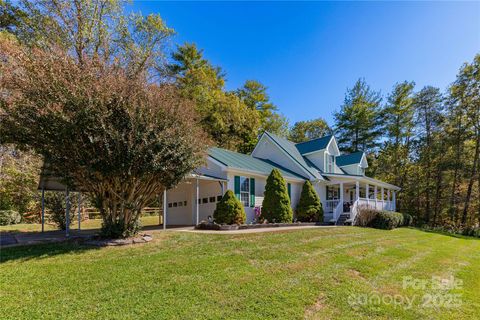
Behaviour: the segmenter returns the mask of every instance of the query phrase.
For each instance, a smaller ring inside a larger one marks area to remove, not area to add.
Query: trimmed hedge
[[[219,224],[241,224],[245,223],[246,219],[246,215],[243,206],[240,202],[236,197],[232,190],[227,190],[221,201],[217,203],[216,208],[213,215],[215,222]]]
[[[16,211],[12,210],[0,210],[0,225],[4,226],[5,225],[17,224],[20,223],[21,219],[21,215]]]
[[[284,223],[288,223],[292,222],[293,218],[292,210],[290,200],[287,189],[286,182],[278,169],[273,169],[267,179],[264,194],[264,199],[262,204],[261,219],[266,220],[269,222]]]
[[[404,221],[403,215],[401,213],[395,212],[383,211],[379,211],[371,223],[371,226],[375,228],[382,229],[390,230],[403,225]]]
[[[307,180],[304,184],[302,190],[299,202],[296,208],[296,217],[298,221],[305,222],[323,222],[323,208],[319,198],[312,184]]]

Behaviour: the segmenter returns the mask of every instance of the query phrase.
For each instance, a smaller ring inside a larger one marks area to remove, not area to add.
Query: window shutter
[[[234,192],[236,197],[240,200],[240,176],[235,176],[234,179]]]
[[[287,187],[288,195],[291,202],[291,183],[287,183]]]
[[[254,178],[250,178],[250,206],[253,207],[255,206],[255,180]]]

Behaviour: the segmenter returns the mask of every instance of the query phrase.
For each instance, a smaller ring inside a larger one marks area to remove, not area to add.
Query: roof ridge
[[[330,137],[330,138],[333,137],[333,134],[328,134],[330,135],[326,135],[321,137],[316,138],[301,142],[295,143],[295,145],[299,145],[309,143],[314,141],[319,140]]]
[[[298,150],[295,143],[287,139],[283,138],[282,138],[267,131],[263,132],[272,139],[284,152],[288,154],[290,158],[294,161],[302,168],[308,173],[314,177],[316,177],[315,172],[312,172],[308,167],[303,164],[283,146],[276,139],[280,139],[284,140],[289,143],[293,145],[292,146],[299,154],[302,159],[305,163],[306,165],[305,159],[301,153]]]

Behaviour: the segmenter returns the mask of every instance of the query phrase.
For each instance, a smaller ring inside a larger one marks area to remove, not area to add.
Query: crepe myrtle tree
[[[132,75],[123,65],[85,56],[82,63],[61,49],[48,51],[20,46],[14,41],[3,38],[0,43],[0,143],[14,143],[19,146],[31,149],[43,156],[49,172],[59,177],[69,188],[90,192],[103,218],[102,233],[108,237],[128,237],[138,232],[138,219],[143,208],[150,203],[167,188],[171,188],[201,163],[208,143],[205,135],[199,127],[190,101],[180,97],[176,88],[170,85],[148,83],[146,72]]]

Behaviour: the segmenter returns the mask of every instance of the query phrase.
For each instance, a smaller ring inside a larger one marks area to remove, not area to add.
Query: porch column
[[[374,185],[374,194],[375,206],[375,210],[379,210],[378,209],[377,200],[378,202],[377,193],[377,185]]]
[[[69,192],[68,188],[67,187],[65,195],[66,207],[66,213],[65,211],[66,217],[66,221],[65,219],[66,225],[66,237],[69,237],[69,229],[70,221],[69,217],[70,209]]]
[[[219,181],[219,182],[221,189],[221,193],[223,197],[224,191],[224,186],[223,181]]]
[[[198,202],[199,196],[199,179],[196,179],[196,224],[200,223],[199,222],[199,206]]]
[[[393,191],[392,207],[393,211],[396,211],[396,191]]]
[[[167,216],[167,192],[166,187],[163,193],[163,229],[166,230]]]
[[[360,186],[359,181],[356,181],[356,200],[359,200],[360,196]]]
[[[390,200],[391,202],[390,193],[390,189],[387,189],[387,198],[388,210],[391,210],[391,204]]]
[[[381,200],[383,203],[384,199],[384,187],[381,187]]]
[[[369,185],[367,182],[366,187],[366,198],[369,199]]]
[[[81,207],[82,199],[80,191],[78,194],[78,229],[80,232],[81,228]]]
[[[344,196],[344,186],[342,181],[340,184],[340,203],[342,210],[342,214],[343,212]]]
[[[42,187],[41,207],[41,220],[42,226],[41,230],[43,234],[44,231],[45,213],[45,191],[43,186]]]

